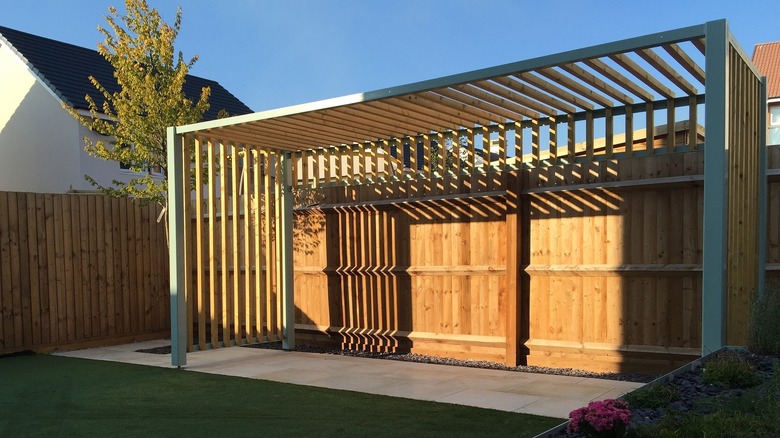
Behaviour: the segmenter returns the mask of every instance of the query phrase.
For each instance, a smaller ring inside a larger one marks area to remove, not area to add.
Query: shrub
[[[702,381],[708,384],[715,385],[727,388],[745,388],[757,385],[761,379],[756,375],[754,366],[746,360],[733,354],[725,353],[708,360],[702,372]]]
[[[767,286],[762,294],[756,293],[752,297],[749,328],[748,348],[753,352],[758,354],[773,355],[780,355],[780,332],[777,328],[780,324],[780,287],[774,286]]]
[[[591,402],[586,407],[580,408],[570,413],[570,422],[566,432],[572,433],[577,432],[582,433],[589,437],[621,437],[625,436],[627,428],[630,424],[630,412],[627,402],[611,399],[601,401]]]
[[[650,387],[643,387],[626,395],[626,399],[632,407],[639,408],[660,408],[668,406],[670,403],[679,399],[679,393],[676,387],[666,384],[660,384]]]

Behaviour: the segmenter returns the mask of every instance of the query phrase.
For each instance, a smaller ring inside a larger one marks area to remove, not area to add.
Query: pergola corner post
[[[281,291],[283,302],[283,339],[282,346],[284,350],[291,350],[295,348],[295,318],[294,295],[293,239],[293,216],[292,171],[291,164],[292,160],[290,152],[281,152],[280,156],[281,172],[281,188],[280,195],[281,207],[280,212],[281,256]]]
[[[728,114],[728,78],[729,74],[728,53],[728,29],[725,19],[706,23],[705,30],[707,43],[705,64],[707,75],[707,96],[705,104],[705,125],[707,130],[705,140],[704,182],[703,243],[702,294],[702,356],[724,347],[726,328],[725,324],[726,314],[727,273],[726,268],[728,246],[727,242],[728,174],[727,175],[729,121]]]
[[[178,134],[175,127],[168,127],[167,132],[168,193],[168,222],[170,281],[171,344],[171,364],[175,367],[186,366],[187,320],[185,293],[186,274],[185,269],[184,196],[183,192],[184,182],[184,172],[182,168],[183,146],[182,136]]]

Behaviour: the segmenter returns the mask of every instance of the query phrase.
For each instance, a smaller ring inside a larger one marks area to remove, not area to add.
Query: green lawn
[[[558,419],[437,403],[409,400],[358,393],[159,368],[45,355],[21,355],[0,358],[0,437],[33,436],[286,436],[292,437],[363,436],[533,436],[563,422]]]

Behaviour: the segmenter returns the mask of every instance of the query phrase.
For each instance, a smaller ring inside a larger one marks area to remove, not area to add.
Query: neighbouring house
[[[757,44],[755,47],[752,60],[759,72],[767,78],[767,92],[768,114],[767,125],[768,129],[767,136],[767,144],[772,145],[780,145],[780,41],[767,43]]]
[[[12,191],[50,193],[95,189],[83,178],[88,174],[101,184],[108,185],[113,180],[127,181],[137,174],[117,163],[94,158],[84,151],[84,137],[99,138],[97,134],[83,126],[62,108],[63,103],[89,114],[85,95],[90,94],[100,107],[104,99],[87,78],[92,75],[109,90],[117,90],[112,67],[97,51],[0,26],[0,135],[0,191]],[[248,114],[253,111],[216,81],[189,75],[183,90],[191,99],[197,99],[202,87],[211,87],[210,108],[204,115],[204,120],[214,120],[222,109],[230,115]]]

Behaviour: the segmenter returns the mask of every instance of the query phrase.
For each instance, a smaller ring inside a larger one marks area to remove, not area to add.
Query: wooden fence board
[[[126,342],[138,339],[164,337],[169,329],[168,305],[160,291],[167,291],[167,253],[162,226],[155,223],[145,257],[156,261],[139,272],[126,267],[137,255],[130,254],[132,241],[135,237],[135,211],[145,209],[147,218],[154,216],[155,207],[141,207],[131,202],[94,195],[67,195],[0,192],[0,355],[25,350],[49,351],[90,345]],[[142,283],[134,277],[148,275],[154,266],[153,278],[158,283],[152,288],[156,294],[149,301],[164,305],[148,323],[132,324],[139,316],[129,304],[129,297],[147,293],[142,290],[130,290],[130,285]],[[153,247],[157,254],[150,254]]]

